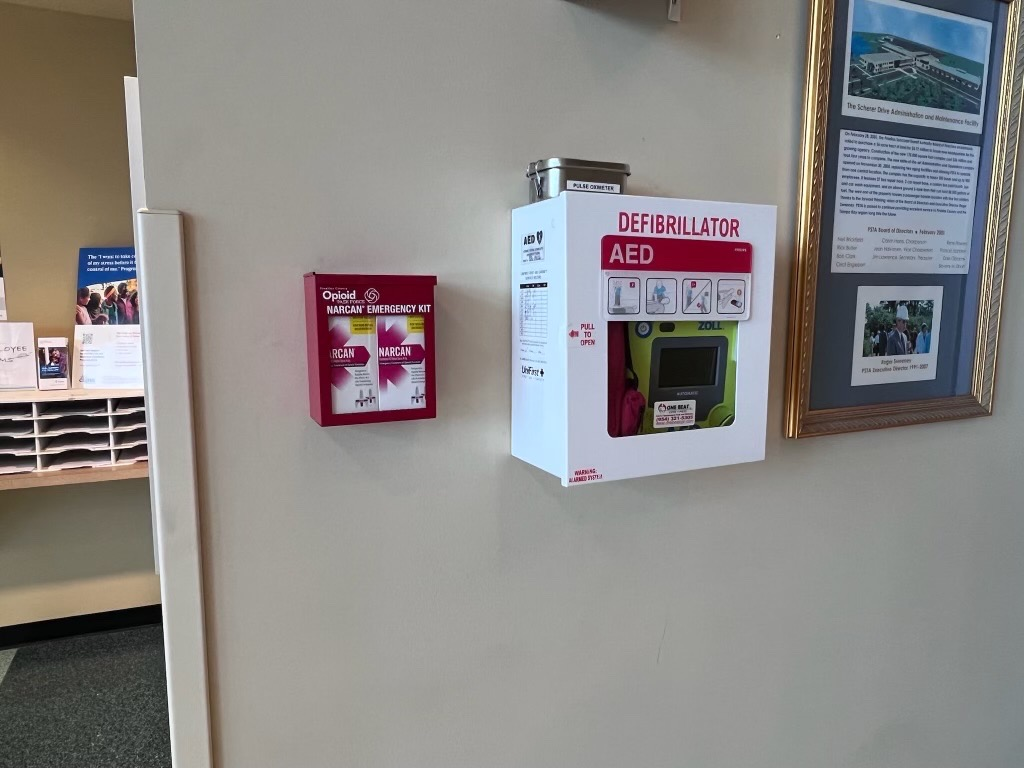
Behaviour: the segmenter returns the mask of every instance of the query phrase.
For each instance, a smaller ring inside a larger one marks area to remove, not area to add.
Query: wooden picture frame
[[[983,416],[992,414],[1006,252],[1020,127],[1024,73],[1024,37],[1021,33],[1023,0],[999,0],[992,13],[998,14],[1001,22],[993,27],[993,53],[983,77],[988,79],[988,99],[978,99],[980,115],[996,115],[984,123],[980,142],[990,142],[987,151],[979,151],[983,173],[987,165],[984,158],[991,157],[990,181],[983,244],[973,240],[971,270],[977,278],[977,330],[974,344],[961,343],[958,364],[967,370],[961,389],[968,390],[940,397],[899,399],[838,407],[813,407],[812,389],[814,374],[815,323],[822,280],[833,280],[832,272],[824,272],[822,251],[828,232],[823,232],[823,204],[829,193],[827,146],[835,146],[837,127],[829,125],[835,87],[843,89],[838,99],[846,99],[850,92],[842,79],[837,82],[835,56],[842,56],[844,71],[851,70],[851,60],[836,44],[837,26],[848,22],[837,13],[837,6],[851,14],[854,0],[810,0],[810,24],[802,137],[795,266],[792,279],[787,372],[786,437],[799,438]],[[850,328],[854,352],[853,366],[857,366],[856,329]],[[966,355],[975,356],[969,370]],[[927,7],[930,0],[914,0]],[[979,180],[978,200],[984,191]],[[997,109],[987,100],[998,99]]]

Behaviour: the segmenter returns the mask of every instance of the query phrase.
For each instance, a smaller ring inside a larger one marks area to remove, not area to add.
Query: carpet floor
[[[121,631],[49,641],[19,648],[8,661],[7,675],[0,675],[0,768],[171,768],[162,629],[158,625]]]

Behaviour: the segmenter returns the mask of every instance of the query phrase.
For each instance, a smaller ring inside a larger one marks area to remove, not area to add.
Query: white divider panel
[[[182,222],[181,213],[143,210],[137,214],[139,279],[142,305],[143,347],[150,451],[152,458],[150,474],[162,599],[172,761],[183,768],[211,768],[212,764],[195,455]],[[134,430],[129,414],[115,415],[119,436],[129,436]],[[121,453],[129,454],[137,448],[124,448]]]

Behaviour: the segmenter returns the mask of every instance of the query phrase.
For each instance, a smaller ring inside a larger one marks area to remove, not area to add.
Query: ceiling
[[[131,0],[2,0],[5,2],[20,5],[101,17],[124,20],[131,20],[133,17]]]

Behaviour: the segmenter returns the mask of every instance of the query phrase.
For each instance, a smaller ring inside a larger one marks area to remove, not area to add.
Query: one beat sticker
[[[653,425],[655,429],[662,429],[692,427],[696,422],[696,400],[683,400],[681,401],[663,401],[655,404]]]

